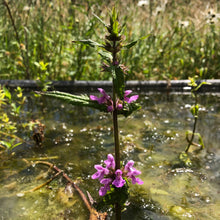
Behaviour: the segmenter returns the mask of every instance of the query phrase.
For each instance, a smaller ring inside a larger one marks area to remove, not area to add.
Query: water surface
[[[193,129],[193,118],[190,112],[190,108],[193,103],[190,95],[175,95],[147,94],[140,97],[142,109],[127,118],[120,116],[119,120],[121,147],[121,157],[124,162],[131,159],[135,161],[135,167],[143,172],[140,177],[145,183],[141,186],[131,186],[130,191],[131,195],[126,209],[123,213],[123,219],[194,219],[207,220],[217,219],[220,215],[220,202],[219,195],[220,177],[219,173],[220,157],[220,150],[219,146],[220,140],[220,99],[218,95],[199,95],[200,111],[197,130],[202,136],[205,146],[204,150],[197,152],[194,147],[188,155],[192,162],[192,167],[185,167],[180,162],[179,155],[187,146],[185,131]],[[99,164],[106,159],[107,154],[114,152],[111,114],[100,113],[93,109],[75,107],[54,99],[42,97],[38,99],[31,96],[26,103],[23,114],[24,120],[37,119],[45,125],[45,138],[41,147],[37,147],[29,135],[25,137],[26,143],[16,148],[11,156],[2,156],[0,166],[0,219],[88,219],[88,212],[77,192],[70,195],[64,194],[64,189],[67,183],[61,175],[47,185],[33,192],[24,193],[29,190],[44,183],[55,174],[42,164],[35,164],[36,161],[47,161],[64,170],[71,179],[76,181],[85,194],[88,190],[94,199],[98,200],[98,190],[100,186],[97,180],[91,180],[91,175],[96,171],[93,164]],[[114,219],[110,210],[110,218]],[[20,135],[24,135],[20,130]]]

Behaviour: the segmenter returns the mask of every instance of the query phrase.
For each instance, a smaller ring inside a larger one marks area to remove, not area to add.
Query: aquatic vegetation
[[[190,81],[189,86],[191,86],[191,90],[192,98],[194,98],[194,104],[191,108],[190,110],[194,118],[194,120],[193,131],[187,131],[186,134],[186,139],[188,143],[188,145],[186,149],[185,148],[185,153],[187,153],[188,152],[191,145],[195,145],[202,148],[200,149],[203,149],[205,147],[201,136],[199,133],[196,133],[196,129],[198,117],[199,109],[200,108],[198,102],[197,93],[199,89],[202,85],[207,84],[206,82],[202,82],[198,84],[196,82],[193,78],[190,78]],[[195,136],[198,136],[199,140],[199,145],[193,142]],[[191,138],[188,136],[191,135]]]
[[[44,134],[44,125],[38,120],[24,120],[22,109],[25,104],[27,97],[23,94],[23,90],[19,87],[18,87],[12,92],[4,86],[0,88],[0,114],[1,112],[0,121],[0,148],[3,150],[0,152],[5,152],[12,153],[12,150],[26,142],[26,140],[22,137],[25,132],[28,136],[32,136],[32,138],[39,147],[42,143]]]
[[[210,218],[217,219],[219,213],[218,180],[219,160],[219,108],[219,96],[215,94],[210,95],[198,94],[198,101],[201,109],[198,120],[198,130],[203,138],[206,148],[198,154],[191,151],[199,147],[192,147],[188,154],[192,163],[193,167],[172,166],[179,162],[176,157],[185,147],[187,142],[185,136],[186,128],[192,128],[193,118],[188,107],[194,104],[190,94],[170,94],[168,101],[166,94],[156,94],[140,94],[139,100],[142,104],[142,109],[125,118],[120,115],[119,120],[121,158],[123,162],[121,168],[130,160],[136,161],[133,167],[142,172],[139,176],[145,182],[141,185],[129,183],[129,195],[126,199],[126,206],[122,213],[122,219],[132,220],[136,218],[167,219],[175,219],[177,215],[181,216],[190,209],[192,217],[204,220]],[[106,156],[113,153],[114,148],[112,136],[113,132],[111,113],[105,113],[89,108],[74,106],[59,100],[45,97],[37,98],[30,95],[22,109],[26,111],[27,119],[31,116],[38,117],[46,127],[44,133],[45,137],[41,148],[35,147],[34,143],[29,141],[13,149],[14,156],[1,155],[0,189],[0,217],[16,219],[18,215],[24,219],[49,219],[62,216],[68,218],[89,218],[89,212],[77,192],[73,187],[73,195],[64,193],[67,183],[61,172],[53,181],[37,190],[24,194],[24,192],[39,186],[47,181],[56,174],[55,170],[41,163],[34,164],[38,161],[42,162],[47,161],[63,170],[82,190],[92,206],[101,212],[108,212],[109,219],[114,218],[113,211],[107,204],[110,199],[106,192],[105,204],[98,202],[104,198],[99,196],[99,189],[103,185],[99,183],[98,179],[94,180],[90,177],[96,172],[94,164],[105,164]],[[181,207],[183,212],[177,213],[172,207]],[[90,192],[94,201],[91,203],[86,191]],[[27,141],[30,134],[26,133],[21,136]]]
[[[193,130],[192,131],[188,130],[186,132],[186,139],[188,143],[188,144],[184,152],[181,153],[179,157],[182,162],[187,166],[192,166],[192,162],[188,154],[189,151],[191,146],[196,146],[197,148],[196,150],[197,152],[203,149],[204,149],[205,145],[204,145],[202,137],[200,134],[201,133],[196,132],[197,126],[198,116],[200,107],[198,103],[198,92],[202,85],[207,84],[207,82],[201,82],[198,84],[195,80],[194,78],[189,78],[190,80],[189,85],[191,88],[191,95],[194,100],[194,104],[191,106],[190,111],[194,119],[193,128]],[[199,144],[198,144],[195,142],[194,141],[195,135],[196,137],[197,135]]]
[[[21,107],[24,103],[26,98],[27,97],[23,96],[22,90],[19,86],[16,91],[17,95],[17,101],[13,101],[12,95],[9,90],[5,87],[1,88],[0,86],[0,110],[1,114],[0,119],[0,125],[1,129],[0,134],[0,147],[3,149],[10,151],[14,148],[22,144],[23,140],[15,134],[19,128],[19,127],[15,121],[15,118],[19,117],[21,109]],[[3,110],[7,108],[7,111]]]

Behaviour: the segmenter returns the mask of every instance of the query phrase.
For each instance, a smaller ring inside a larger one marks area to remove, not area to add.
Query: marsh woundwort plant
[[[103,88],[98,88],[98,89],[102,96],[98,97],[91,94],[89,98],[87,95],[73,95],[61,92],[50,92],[44,93],[45,95],[55,97],[76,105],[92,107],[112,114],[112,118],[114,131],[114,157],[111,153],[107,155],[107,160],[104,161],[105,167],[101,165],[95,165],[96,173],[92,175],[92,179],[98,179],[102,185],[99,191],[99,195],[102,197],[105,204],[115,206],[116,220],[121,219],[121,211],[128,197],[128,184],[130,180],[132,184],[143,184],[143,180],[135,177],[142,173],[133,167],[135,161],[129,160],[123,168],[120,158],[120,149],[118,125],[118,115],[121,114],[126,117],[136,110],[140,108],[140,106],[136,101],[139,96],[137,95],[131,95],[132,91],[130,90],[125,90],[125,81],[126,69],[124,65],[120,64],[120,60],[118,54],[122,49],[128,49],[136,44],[138,41],[134,41],[128,44],[123,43],[124,38],[121,34],[123,27],[119,25],[118,16],[115,9],[113,8],[110,18],[110,24],[106,25],[98,16],[94,15],[104,26],[107,31],[107,35],[105,37],[105,42],[102,44],[95,42],[90,39],[80,40],[76,40],[72,42],[86,45],[98,49],[102,49],[98,51],[104,61],[102,68],[107,74],[111,75],[112,79],[112,95],[107,94]]]

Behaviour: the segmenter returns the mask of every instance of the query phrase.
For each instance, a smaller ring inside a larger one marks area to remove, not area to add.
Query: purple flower
[[[114,181],[111,183],[114,185],[118,188],[119,188],[123,187],[126,181],[122,178],[122,171],[119,169],[118,168],[115,172],[116,177]]]
[[[108,104],[107,109],[108,112],[112,112],[114,108],[113,106],[113,102],[110,98],[110,100],[108,100]]]
[[[107,107],[107,111],[110,112],[114,111],[114,107],[112,98],[108,95],[107,94],[104,89],[100,88],[98,88],[99,92],[103,95],[99,98],[97,96],[91,95],[90,94],[90,98],[92,101],[96,101],[100,104],[105,104]],[[132,102],[136,101],[138,99],[139,95],[135,95],[130,97],[127,96],[130,95],[132,92],[132,90],[126,90],[124,93],[124,101],[128,103],[129,105]],[[122,110],[123,108],[123,101],[119,99],[117,99],[116,104],[116,109],[118,110]]]
[[[110,100],[111,100],[110,96],[108,95],[107,94],[104,89],[100,88],[98,88],[99,91],[103,96],[99,98],[97,96],[91,95],[90,94],[90,99],[94,101],[96,101],[100,104],[106,103]]]
[[[96,165],[94,166],[97,171],[96,173],[92,175],[92,179],[99,179],[100,182],[104,177],[104,175],[105,175],[109,174],[109,170],[108,169],[103,167],[100,165]]]
[[[144,184],[143,183],[143,181],[139,178],[134,177],[136,176],[132,176],[130,177],[132,181],[132,184],[136,184],[136,183],[140,185]]]
[[[110,190],[110,184],[112,183],[112,179],[110,178],[105,178],[101,180],[100,183],[105,185],[101,187],[99,191],[99,195],[102,196],[104,196],[107,192],[108,191]]]
[[[134,168],[133,169],[134,162],[135,161],[131,160],[125,165],[124,171],[128,173],[126,174],[128,178],[130,178],[132,180],[132,184],[136,184],[136,183],[140,185],[144,183],[143,182],[141,179],[134,177],[136,176],[142,173],[140,172],[142,171],[139,171]]]
[[[107,110],[108,112],[112,112],[114,109],[113,105],[113,101],[111,100],[109,100]],[[116,109],[118,110],[122,110],[123,108],[123,104],[120,102],[123,102],[118,99],[116,102]]]
[[[110,169],[109,168],[115,169],[115,160],[112,154],[108,154],[107,158],[109,158],[103,162],[106,164],[106,168]]]
[[[122,110],[123,109],[123,105],[122,102],[123,101],[117,100],[116,104],[117,108],[117,110]]]
[[[107,106],[107,110],[108,112],[112,112],[114,109],[112,98],[108,95],[107,94],[104,89],[100,88],[98,88],[99,92],[103,95],[99,98],[97,96],[91,95],[90,94],[90,99],[94,101],[96,101],[100,104],[106,104]],[[132,90],[126,90],[124,93],[124,101],[128,103],[130,103],[136,101],[139,97],[139,95],[135,95],[130,97],[127,96],[130,95],[132,92]],[[123,105],[121,100],[117,99],[116,104],[116,106],[117,110],[121,110],[123,109]]]
[[[108,154],[107,158],[108,159],[103,162],[106,164],[106,168],[105,168],[100,165],[96,165],[94,166],[97,171],[96,173],[92,175],[92,179],[99,179],[100,183],[104,185],[99,190],[99,195],[102,196],[106,195],[107,191],[111,191],[111,186],[113,185],[118,188],[120,188],[124,186],[126,182],[123,178],[123,176],[125,176],[130,179],[131,179],[133,185],[134,184],[143,184],[142,180],[136,177],[138,175],[142,173],[133,167],[134,163],[134,161],[132,160],[128,161],[123,170],[117,169],[115,172],[115,160],[112,154]]]
[[[90,98],[92,101],[96,101],[100,104],[106,104],[107,106],[107,110],[108,112],[112,112],[114,108],[113,107],[113,102],[110,96],[108,95],[107,94],[104,89],[100,88],[98,88],[99,91],[103,96],[99,98],[97,96],[91,95],[90,94]]]
[[[132,93],[132,90],[126,90],[124,93],[124,101],[128,103],[130,103],[136,101],[139,97],[139,95],[135,95],[130,97],[126,97]]]

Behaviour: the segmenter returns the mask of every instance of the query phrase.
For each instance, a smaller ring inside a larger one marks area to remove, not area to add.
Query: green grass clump
[[[103,26],[93,14],[94,13],[105,20],[106,13],[115,1],[75,0],[64,1],[58,0],[49,1],[43,0],[33,0],[9,1],[3,0],[0,6],[0,58],[1,62],[0,71],[0,79],[75,80],[109,80],[108,76],[99,72],[100,57],[92,49],[82,45],[75,45],[72,41],[84,38],[91,39],[100,43],[104,41],[102,34]],[[132,0],[124,1],[117,1],[116,5],[122,21],[126,24],[123,32],[128,42],[147,36],[144,40],[140,40],[137,47],[121,52],[122,62],[126,64],[129,68],[127,79],[136,79],[140,80],[153,79],[186,79],[196,75],[201,79],[220,78],[220,16],[219,12],[220,2],[216,1],[188,0],[169,0],[159,1],[153,0],[145,1],[145,5],[139,6],[138,1]],[[46,67],[46,71],[42,69],[42,62]]]

